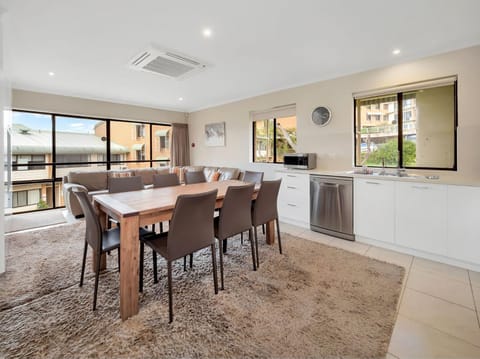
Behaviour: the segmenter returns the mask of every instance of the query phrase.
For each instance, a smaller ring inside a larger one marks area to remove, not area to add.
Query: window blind
[[[278,106],[270,109],[258,111],[250,111],[250,117],[253,121],[257,121],[275,118],[280,118],[287,117],[296,116],[296,104],[288,104],[290,105]]]

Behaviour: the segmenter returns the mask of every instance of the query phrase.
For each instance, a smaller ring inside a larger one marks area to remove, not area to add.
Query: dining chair
[[[178,177],[176,173],[172,173],[170,174],[158,174],[153,176],[153,186],[154,188],[158,188],[174,186],[180,185],[180,182]]]
[[[129,177],[108,177],[108,185],[109,193],[115,193],[142,190],[144,189],[143,181],[141,176],[133,176]]]
[[[113,229],[106,230],[102,230],[101,223],[84,187],[77,186],[79,187],[72,187],[72,191],[78,200],[84,215],[86,224],[85,237],[85,243],[83,255],[81,275],[79,287],[83,286],[86,259],[88,246],[91,246],[93,251],[96,253],[95,274],[95,285],[94,290],[93,311],[96,307],[101,257],[104,253],[117,249],[118,251],[118,267],[120,272],[120,230],[118,227]],[[139,238],[144,239],[153,234],[153,233],[141,228],[139,231]]]
[[[234,186],[228,186],[223,202],[222,209],[218,217],[214,218],[214,228],[215,236],[218,240],[219,244],[220,270],[221,276],[221,289],[224,290],[223,251],[223,245],[228,238],[248,230],[251,247],[252,262],[254,271],[256,270],[255,251],[252,230],[252,225],[251,206],[254,189],[255,184],[248,184],[250,185]]]
[[[249,183],[260,184],[262,183],[264,176],[264,172],[249,171],[245,171],[243,175],[242,181]],[[243,245],[243,232],[239,235],[241,235],[241,242]],[[263,224],[262,227],[263,234],[265,234],[265,227]]]
[[[141,242],[140,266],[141,290],[143,290],[143,262],[144,260],[142,248],[145,244],[150,247],[167,260],[169,307],[169,323],[173,321],[172,275],[172,261],[179,259],[189,254],[210,246],[215,295],[218,293],[218,284],[216,262],[214,229],[213,222],[217,191],[216,189],[211,191],[197,194],[178,195],[172,215],[169,231],[157,234],[153,237]]]
[[[282,254],[282,248],[281,241],[277,205],[277,200],[281,182],[281,178],[277,180],[263,181],[262,183],[252,209],[252,224],[254,228],[256,253],[257,267],[259,267],[258,246],[257,226],[268,223],[269,222],[275,220],[276,224],[279,249],[280,254]]]
[[[186,173],[185,171],[185,176],[184,181],[185,179],[185,184],[190,184],[201,183],[206,182],[206,178],[204,172],[202,171],[187,171]]]

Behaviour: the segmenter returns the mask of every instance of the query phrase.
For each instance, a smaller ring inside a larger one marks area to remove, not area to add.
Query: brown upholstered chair
[[[153,178],[153,187],[156,188],[167,187],[180,185],[180,182],[178,176],[174,173],[170,174],[164,174],[154,175]]]
[[[95,277],[94,298],[93,303],[93,311],[96,307],[100,265],[100,261],[102,254],[118,248],[118,266],[120,271],[120,232],[119,228],[107,230],[102,230],[100,221],[96,213],[84,187],[82,186],[72,186],[72,191],[77,198],[83,212],[85,218],[86,224],[85,243],[83,256],[80,282],[79,286],[82,287],[83,283],[88,245],[90,245],[95,252],[97,261],[95,265],[96,270]],[[154,234],[143,229],[140,229],[139,237],[144,240],[147,236]]]
[[[108,181],[108,185],[109,193],[115,193],[142,190],[144,189],[144,187],[141,176],[133,176],[129,177],[109,177]]]
[[[185,172],[185,184],[190,184],[206,182],[206,178],[204,172],[202,171],[189,171]]]
[[[251,244],[253,270],[256,270],[254,243],[252,233],[252,224],[251,209],[252,197],[254,190],[254,184],[239,186],[229,186],[225,195],[223,202],[222,209],[218,217],[214,219],[215,236],[219,242],[220,267],[221,275],[221,289],[224,290],[223,256],[223,244],[228,238],[244,231],[248,231]]]
[[[249,183],[261,184],[263,180],[264,176],[264,173],[262,172],[249,171],[245,171],[243,176],[242,181]]]
[[[218,294],[218,285],[216,263],[214,230],[213,223],[213,217],[217,193],[217,190],[207,192],[196,194],[178,196],[171,220],[169,231],[158,234],[152,239],[148,239],[141,242],[140,268],[141,284],[143,288],[143,255],[142,246],[147,245],[164,257],[167,261],[168,281],[169,303],[169,322],[173,322],[172,279],[172,261],[179,259],[189,254],[210,246],[211,251],[215,294]]]
[[[282,254],[282,248],[278,216],[277,205],[277,200],[281,182],[281,178],[277,180],[267,181],[263,181],[254,204],[252,211],[252,223],[254,228],[256,252],[257,268],[259,267],[258,247],[257,226],[268,223],[269,222],[275,220],[277,229],[277,234],[280,254]]]

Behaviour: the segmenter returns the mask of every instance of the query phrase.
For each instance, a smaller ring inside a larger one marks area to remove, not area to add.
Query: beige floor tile
[[[468,271],[464,269],[457,267],[421,258],[415,257],[412,264],[412,270],[416,269],[416,268],[425,270],[433,272],[437,272],[444,275],[446,277],[457,280],[462,281],[465,283],[469,283]]]
[[[345,240],[338,238],[333,238],[329,245],[339,248],[352,252],[359,254],[364,255],[370,247],[369,245],[363,243],[352,241]]]
[[[480,272],[470,271],[469,270],[469,275],[472,286],[473,285],[480,287]]]
[[[407,269],[409,269],[413,260],[413,256],[393,251],[373,246],[371,246],[366,253],[367,256],[383,261],[401,266]]]
[[[399,359],[398,357],[390,353],[387,353],[385,359]]]
[[[400,314],[397,319],[388,351],[400,359],[408,359],[447,358],[480,358],[480,347],[471,344],[459,339],[426,325],[410,319]]]
[[[404,316],[427,325],[475,345],[480,344],[480,330],[475,311],[462,306],[457,305],[408,288],[406,288],[402,300],[399,313]]]
[[[280,222],[280,228],[281,232],[287,233],[294,236],[298,236],[307,229],[300,227],[299,227],[288,223]]]
[[[469,308],[475,310],[470,284],[447,277],[440,273],[421,269],[416,267],[411,270],[408,278],[407,287],[431,295]]]
[[[306,230],[299,234],[299,237],[303,238],[317,242],[324,244],[330,245],[333,239],[333,237],[317,232],[309,230]]]
[[[479,322],[480,320],[480,286],[474,286],[476,285],[472,286],[473,291],[473,295],[474,299],[476,305],[477,315],[479,315]]]

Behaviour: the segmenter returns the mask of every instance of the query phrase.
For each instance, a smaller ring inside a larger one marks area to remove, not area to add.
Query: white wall
[[[297,111],[297,139],[298,152],[317,152],[317,168],[324,170],[340,170],[351,169],[353,165],[353,106],[352,93],[453,75],[458,75],[458,175],[469,177],[480,177],[480,152],[476,145],[480,137],[480,108],[478,104],[478,93],[480,86],[480,46],[470,48],[393,66],[356,74],[259,96],[212,108],[194,112],[189,114],[190,141],[195,143],[195,147],[191,149],[192,164],[236,166],[246,169],[265,171],[267,177],[272,177],[275,170],[283,166],[251,163],[252,134],[249,112],[266,109],[281,105],[296,103]],[[204,124],[226,121],[226,147],[206,147],[204,143]],[[332,122],[326,127],[315,126],[311,121],[311,111],[319,105],[327,105],[333,112]]]
[[[12,108],[15,109],[75,115],[88,116],[103,118],[144,121],[162,123],[182,123],[186,122],[186,114],[183,112],[171,111],[145,107],[122,104],[96,100],[50,94],[14,89],[12,93]]]
[[[2,152],[0,156],[0,166],[2,173],[0,184],[0,273],[5,272],[6,268],[5,251],[4,228],[4,210],[5,196],[4,189],[5,191],[4,180],[4,132],[4,111],[9,109],[10,90],[7,79],[4,73],[3,66],[3,59],[4,53],[3,49],[2,22],[3,17],[1,8],[0,10],[0,121],[0,148]]]

